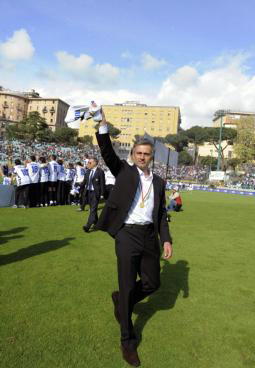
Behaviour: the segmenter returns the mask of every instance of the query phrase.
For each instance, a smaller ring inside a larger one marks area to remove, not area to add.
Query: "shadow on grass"
[[[76,239],[72,237],[68,238],[65,238],[61,240],[55,240],[47,241],[35,244],[32,245],[26,248],[19,249],[19,250],[13,253],[6,255],[4,255],[0,256],[0,266],[24,260],[28,258],[42,254],[47,252],[54,251],[58,249],[68,245],[71,240]]]
[[[23,237],[22,235],[8,236],[11,235],[16,234],[22,232],[28,228],[26,227],[18,227],[5,231],[0,231],[0,244],[2,244],[14,239],[17,239]]]
[[[161,310],[168,310],[174,308],[177,299],[182,292],[182,298],[187,298],[189,295],[189,282],[188,284],[189,271],[188,262],[184,260],[180,260],[175,263],[177,264],[172,264],[165,260],[161,273],[161,285],[160,289],[149,297],[147,302],[137,304],[134,309],[134,313],[138,315],[134,323],[134,327],[138,337],[138,345],[142,339],[142,332],[146,324],[153,315],[157,312]]]

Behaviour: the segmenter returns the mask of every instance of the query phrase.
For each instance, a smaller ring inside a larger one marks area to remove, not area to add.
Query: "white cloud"
[[[117,83],[120,72],[120,69],[108,63],[100,64],[95,64],[93,59],[90,55],[82,54],[77,57],[64,51],[60,51],[56,53],[57,59],[61,68],[66,71],[70,73],[70,74],[90,83],[96,85],[101,85],[107,83]]]
[[[141,59],[141,63],[144,69],[149,70],[153,70],[158,69],[167,64],[167,62],[163,59],[158,59],[154,57],[148,53],[143,53]]]
[[[0,43],[0,53],[5,59],[14,61],[23,60],[27,60],[31,59],[34,53],[35,49],[33,45],[29,35],[25,29],[19,29],[21,30],[14,31],[14,32],[11,38],[9,38],[6,42]]]
[[[67,81],[59,78],[58,80],[49,80],[42,85],[38,81],[34,81],[29,87],[30,89],[33,88],[39,92],[41,96],[58,97],[62,99],[71,105],[88,103],[92,100],[96,101],[100,104],[109,104],[120,103],[124,102],[128,100],[134,100],[143,102],[146,100],[146,96],[138,93],[133,92],[123,88],[113,90],[105,88],[88,88],[84,83],[71,80]]]
[[[73,73],[79,73],[86,71],[91,66],[93,62],[93,58],[90,56],[85,54],[81,54],[78,58],[64,51],[60,51],[56,53],[56,55],[57,59],[62,68]]]
[[[25,70],[23,63],[18,63],[15,71],[10,65],[9,71],[3,67],[6,60],[0,60],[0,75],[1,85],[7,88],[27,90],[33,88],[37,90],[45,97],[49,96],[59,97],[71,104],[78,104],[93,99],[103,104],[121,103],[127,100],[135,100],[150,105],[161,105],[180,106],[182,118],[182,127],[186,128],[195,125],[210,125],[215,111],[221,109],[230,109],[244,111],[255,111],[255,73],[247,68],[247,58],[245,54],[239,53],[235,55],[220,57],[213,61],[201,72],[203,66],[201,62],[192,66],[185,65],[177,69],[162,82],[159,88],[155,86],[153,79],[150,86],[146,80],[146,87],[142,88],[144,82],[141,78],[141,69],[137,68],[129,69],[120,69],[109,63],[96,63],[92,56],[83,54],[77,57],[64,51],[60,51],[56,54],[59,65],[54,65],[50,68],[38,65],[37,75],[32,72],[27,64]],[[160,81],[156,81],[158,87]]]
[[[178,69],[163,82],[157,97],[158,103],[166,105],[173,105],[180,106],[183,122],[182,127],[185,128],[195,125],[210,125],[215,111],[219,109],[229,109],[241,111],[255,111],[255,105],[254,101],[255,91],[255,75],[248,75],[244,63],[244,59],[238,55],[229,59],[227,64],[221,65],[205,71],[201,73],[193,67],[188,66],[184,66]]]

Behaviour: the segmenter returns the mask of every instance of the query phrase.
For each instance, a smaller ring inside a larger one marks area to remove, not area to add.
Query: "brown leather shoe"
[[[120,321],[119,304],[119,291],[114,291],[111,296],[112,298],[112,299],[114,306],[114,314],[115,318],[120,325]]]
[[[121,346],[122,354],[123,358],[126,362],[132,366],[137,367],[141,365],[140,360],[138,355],[137,350],[133,350],[131,351],[129,350],[123,346]]]

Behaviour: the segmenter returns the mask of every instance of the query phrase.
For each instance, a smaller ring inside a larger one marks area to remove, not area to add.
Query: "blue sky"
[[[209,2],[199,0],[167,1],[130,0],[86,1],[46,0],[39,2],[24,0],[20,2],[12,0],[1,0],[0,5],[1,22],[0,35],[0,84],[7,88],[19,90],[36,89],[44,96],[58,96],[70,103],[80,103],[93,98],[102,103],[113,103],[133,99],[149,104],[176,105],[180,106],[183,118],[183,128],[193,125],[209,125],[214,111],[221,108],[255,111],[255,84],[254,41],[255,28],[254,15],[255,5],[253,0],[235,1],[226,0]]]

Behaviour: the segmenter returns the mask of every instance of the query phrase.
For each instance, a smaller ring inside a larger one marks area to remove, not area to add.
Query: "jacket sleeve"
[[[121,169],[123,165],[123,161],[117,156],[112,146],[112,145],[109,134],[108,133],[104,134],[99,134],[97,131],[96,136],[101,153],[101,154],[106,165],[110,170],[115,177],[117,176]]]
[[[164,241],[165,242],[169,242],[172,244],[173,241],[169,230],[169,226],[167,220],[166,202],[165,195],[165,188],[163,188],[160,200],[159,210],[159,214],[158,218],[159,222],[159,229],[160,239],[163,246]]]

